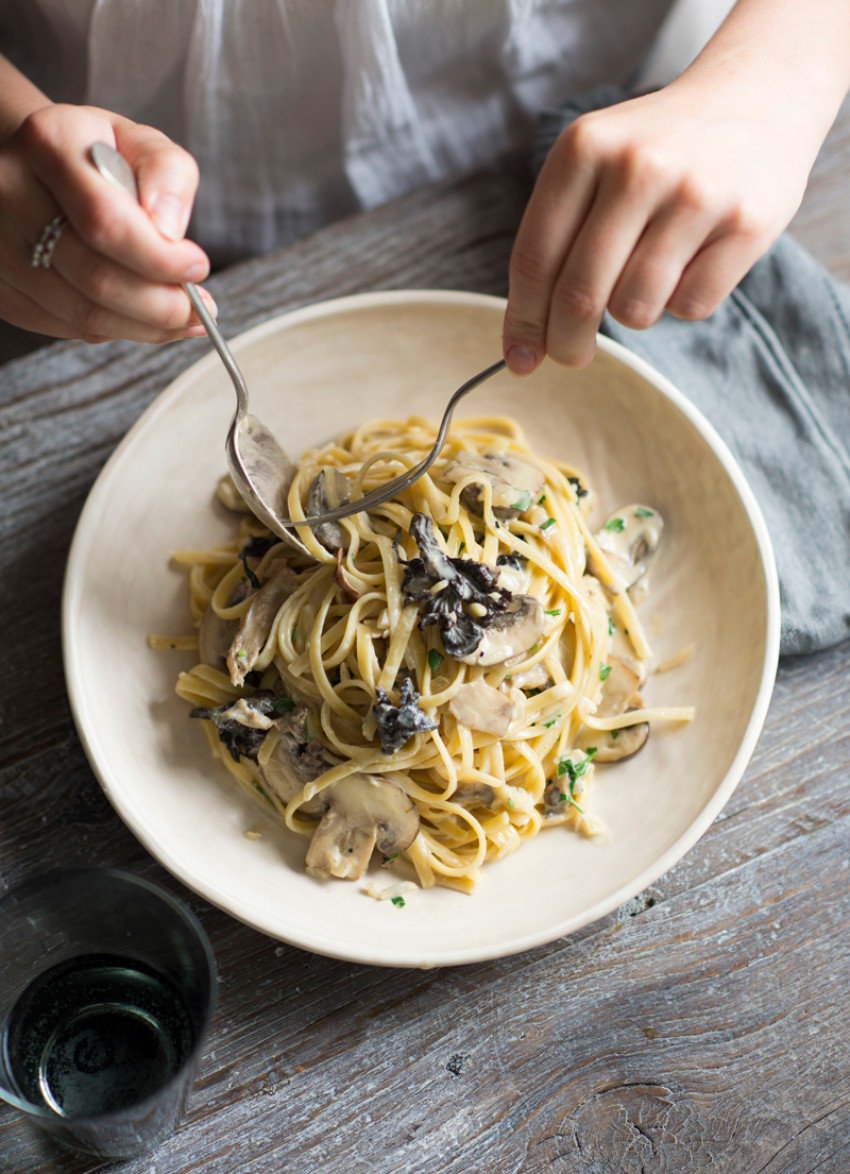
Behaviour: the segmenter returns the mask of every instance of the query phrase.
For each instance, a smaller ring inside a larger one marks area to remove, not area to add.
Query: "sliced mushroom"
[[[545,616],[543,606],[537,598],[529,595],[517,595],[509,603],[507,609],[494,615],[487,627],[482,629],[482,638],[471,653],[457,658],[464,663],[485,666],[499,664],[531,649],[542,636]]]
[[[232,683],[241,687],[247,673],[251,671],[268,637],[273,622],[282,604],[299,586],[300,580],[287,561],[281,562],[266,583],[252,598],[227,655],[227,665]]]
[[[448,708],[459,723],[470,729],[492,734],[501,737],[507,733],[516,712],[516,706],[513,700],[504,693],[481,680],[465,683],[460,687],[448,703]]]
[[[203,613],[198,632],[198,649],[200,662],[213,667],[224,667],[229,649],[241,622],[237,619],[227,619],[219,616],[210,604]],[[248,588],[246,583],[240,581],[228,599],[228,606],[232,606],[240,602],[246,595]]]
[[[620,761],[635,754],[644,746],[649,736],[649,722],[641,722],[618,730],[608,731],[594,731],[594,740],[597,750],[595,761],[605,763]]]
[[[216,487],[216,496],[226,508],[234,512],[249,513],[250,509],[238,491],[230,473],[225,473],[219,480]]]
[[[473,806],[481,806],[491,810],[496,802],[497,795],[495,789],[490,785],[477,781],[475,782],[465,782],[458,785],[451,798],[455,801]]]
[[[600,699],[596,713],[597,717],[613,717],[644,706],[637,689],[640,683],[639,675],[626,664],[613,656],[608,656],[609,673],[603,684]],[[577,747],[584,749],[594,746],[597,752],[595,757],[597,762],[612,762],[621,760],[637,752],[645,743],[649,735],[649,723],[644,722],[611,731],[584,729],[576,740]]]
[[[483,455],[469,452],[463,452],[443,471],[442,480],[452,483],[465,479],[472,473],[478,474],[477,480],[465,487],[461,494],[461,500],[470,511],[481,514],[483,509],[482,483],[487,482],[491,486],[493,515],[501,519],[516,517],[528,510],[539,497],[545,485],[543,474],[533,465],[515,454],[504,452],[491,452]]]
[[[258,770],[267,786],[285,803],[289,803],[304,787],[327,771],[331,765],[324,743],[313,735],[318,725],[314,713],[306,703],[299,702],[292,711],[274,723],[281,735],[266,763],[258,764]],[[303,815],[320,817],[326,808],[319,796],[299,807]]]
[[[360,598],[360,592],[358,588],[351,580],[347,572],[343,559],[343,550],[341,546],[336,552],[337,568],[334,576],[335,580],[349,598],[355,601]]]
[[[607,664],[609,671],[602,684],[601,694],[596,713],[596,717],[608,717],[622,714],[639,688],[639,676],[627,664],[610,655]]]
[[[338,469],[324,466],[313,480],[309,488],[305,512],[307,516],[320,514],[346,503],[350,500],[351,487],[347,477]],[[315,538],[329,551],[338,551],[344,547],[346,539],[345,532],[338,522],[326,522],[314,527]]]
[[[661,515],[655,510],[640,504],[633,504],[624,507],[610,516],[595,537],[599,546],[606,554],[621,582],[621,589],[629,589],[645,578],[659,545],[664,525]]]
[[[375,848],[386,857],[397,854],[411,845],[419,830],[419,814],[415,803],[399,786],[380,776],[356,773],[327,788],[318,796],[327,807],[312,838],[306,859],[306,867],[309,874],[323,880],[331,876],[343,879],[357,880],[366,869]]]

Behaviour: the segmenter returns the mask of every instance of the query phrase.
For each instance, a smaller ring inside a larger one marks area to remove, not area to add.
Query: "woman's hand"
[[[850,0],[820,0],[816,20],[809,0],[786,0],[778,14],[774,0],[738,0],[730,16],[693,64],[666,89],[579,117],[556,141],[542,169],[521,224],[511,257],[509,296],[503,338],[507,364],[517,374],[529,374],[547,353],[563,364],[582,367],[594,356],[596,332],[606,308],[624,326],[639,330],[651,326],[665,311],[689,320],[708,317],[786,227],[799,205],[814,160],[850,82]]]
[[[97,108],[47,104],[29,115],[0,146],[0,316],[16,326],[61,338],[78,338],[95,343],[116,337],[157,343],[204,333],[179,283],[201,281],[209,274],[209,261],[199,246],[183,239],[198,183],[198,167],[191,156],[158,131]],[[133,167],[139,186],[141,205],[102,177],[89,158],[90,147],[97,140],[113,145]],[[47,225],[60,213],[67,218],[47,267],[32,265],[32,254]],[[212,298],[204,296],[214,313]]]
[[[586,115],[563,131],[547,157],[518,232],[511,259],[509,303],[505,323],[505,353],[516,374],[529,373],[546,354],[569,366],[583,366],[594,356],[596,333],[605,310],[626,327],[644,330],[666,310],[685,319],[709,317],[789,222],[800,202],[812,159],[797,167],[785,156],[789,140],[774,128],[732,115],[717,116],[673,87]]]

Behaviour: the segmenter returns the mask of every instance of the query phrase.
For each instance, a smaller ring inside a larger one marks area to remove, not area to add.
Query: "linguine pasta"
[[[635,608],[663,525],[652,506],[628,505],[593,532],[594,492],[577,469],[535,456],[516,423],[507,418],[475,418],[455,427],[432,469],[399,497],[373,510],[316,529],[298,528],[309,559],[277,539],[246,511],[232,540],[208,550],[179,552],[175,559],[189,568],[191,610],[198,629],[199,664],[179,677],[176,690],[202,720],[212,751],[248,791],[310,841],[306,867],[317,876],[358,877],[375,852],[424,887],[439,884],[471,891],[484,868],[548,827],[563,826],[588,835],[600,830],[591,805],[599,764],[627,757],[641,748],[652,722],[689,720],[692,709],[649,709],[641,698],[651,652]],[[288,493],[289,515],[296,521],[347,496],[356,497],[421,461],[436,436],[431,421],[374,421],[304,455]]]

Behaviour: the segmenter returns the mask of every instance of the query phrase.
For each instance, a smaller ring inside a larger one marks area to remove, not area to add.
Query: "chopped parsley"
[[[295,702],[290,698],[285,696],[281,696],[274,699],[273,703],[273,707],[276,713],[282,714],[291,712],[295,707]]]
[[[608,615],[608,631],[609,635],[613,635],[615,630],[614,622],[612,616]]]
[[[546,495],[545,490],[537,500],[536,504],[541,505],[545,503],[546,499]]]
[[[567,802],[583,815],[585,814],[584,810],[574,799],[571,794],[561,792],[559,796],[560,802]]]
[[[436,649],[431,649],[428,653],[428,662],[431,673],[434,674],[438,671],[445,657]]]
[[[607,531],[616,532],[622,532],[625,528],[625,520],[621,517],[617,516],[610,519],[606,522],[604,527]]]
[[[612,740],[616,741],[621,731],[618,729],[613,729],[611,733]]]
[[[532,503],[532,494],[527,490],[522,490],[518,492],[517,499],[511,503],[510,508],[520,512],[524,512],[529,509]]]
[[[395,906],[399,908],[405,907],[405,900],[403,896],[398,895],[391,898],[391,903]]]
[[[554,608],[545,610],[545,615],[553,616],[557,616],[561,614],[561,608]]]
[[[599,674],[600,680],[604,682],[607,679],[611,672],[611,666],[607,664],[604,663],[600,664]]]
[[[548,517],[545,522],[540,525],[540,530],[546,530],[555,524],[555,519],[552,517]]]
[[[654,511],[640,505],[635,511],[635,517],[645,518],[654,516]]]
[[[561,719],[561,715],[559,714],[552,719],[544,723],[544,728],[550,728],[556,724]]]
[[[571,790],[577,780],[586,773],[588,767],[591,763],[597,752],[597,747],[590,747],[586,752],[586,756],[583,760],[576,762],[569,758],[562,758],[557,765],[557,773],[559,777],[567,774]]]

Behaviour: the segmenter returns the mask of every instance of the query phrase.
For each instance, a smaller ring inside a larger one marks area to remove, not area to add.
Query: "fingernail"
[[[186,338],[193,338],[206,336],[206,329],[202,324],[198,324],[185,329],[183,337]]]
[[[523,345],[516,344],[511,346],[507,352],[506,358],[510,370],[517,375],[527,375],[532,373],[537,365],[537,354],[530,348]]]
[[[178,241],[184,238],[188,220],[185,207],[182,201],[176,197],[165,194],[157,197],[150,208],[150,216],[156,226],[163,235],[173,241]]]
[[[209,276],[209,267],[202,262],[196,262],[187,269],[183,275],[183,281],[196,282],[204,279]]]

